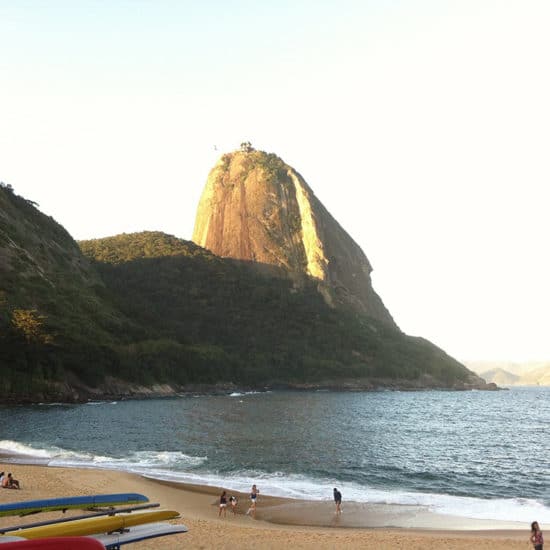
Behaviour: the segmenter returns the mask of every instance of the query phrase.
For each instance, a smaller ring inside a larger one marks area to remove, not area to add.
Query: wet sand
[[[238,515],[233,515],[229,508],[225,519],[219,519],[217,503],[220,490],[214,487],[186,485],[158,481],[127,473],[107,470],[60,468],[44,466],[0,463],[0,471],[11,472],[21,481],[22,490],[0,489],[0,503],[37,499],[88,494],[127,492],[143,493],[163,508],[177,510],[182,516],[173,523],[184,523],[189,529],[189,533],[140,542],[131,546],[137,550],[192,548],[204,549],[313,548],[327,549],[343,546],[353,549],[395,549],[411,550],[440,549],[458,550],[499,549],[528,549],[528,525],[470,520],[432,514],[420,507],[373,505],[344,502],[342,516],[335,516],[333,502],[310,502],[260,495],[255,520],[245,514],[249,504],[247,495],[231,492],[239,498]],[[0,527],[65,517],[71,513],[52,512],[23,518],[15,517],[0,518]]]

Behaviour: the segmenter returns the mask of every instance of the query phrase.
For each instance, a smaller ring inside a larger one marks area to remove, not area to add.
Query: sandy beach
[[[442,549],[462,550],[473,549],[527,549],[528,529],[491,529],[486,526],[481,530],[462,529],[450,523],[447,529],[435,529],[347,527],[357,520],[359,512],[349,513],[350,504],[340,518],[335,520],[332,502],[306,502],[261,495],[255,520],[245,514],[249,504],[246,495],[231,492],[239,497],[239,513],[235,516],[228,510],[226,518],[219,519],[217,504],[219,490],[214,487],[179,485],[152,480],[133,474],[107,470],[75,469],[15,464],[0,464],[0,470],[11,472],[21,481],[22,490],[0,490],[0,503],[55,497],[102,493],[133,492],[143,493],[153,502],[159,502],[162,509],[172,509],[181,513],[181,519],[174,522],[187,525],[189,533],[137,543],[131,547],[137,550],[192,548],[202,549],[217,548],[327,548],[340,547],[370,549],[390,549],[397,548],[409,550]],[[63,517],[60,511],[23,518],[15,517],[0,518],[0,527]],[[373,515],[388,518],[383,509],[379,510]],[[302,525],[316,521],[319,525]],[[347,513],[353,519],[345,519]]]

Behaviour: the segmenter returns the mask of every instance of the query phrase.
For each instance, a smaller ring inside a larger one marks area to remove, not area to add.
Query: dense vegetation
[[[12,191],[0,187],[0,395],[52,399],[58,392],[66,397],[68,390],[88,391],[89,387],[108,388],[106,377],[147,385],[164,382],[176,385],[231,383],[250,386],[277,385],[355,380],[417,380],[427,377],[438,385],[450,387],[470,376],[465,368],[425,340],[408,337],[368,317],[328,307],[312,282],[297,290],[289,279],[260,272],[250,263],[222,259],[189,242],[155,231],[81,242],[79,247],[63,228]]]
[[[80,243],[86,255],[97,260],[96,266],[111,293],[110,300],[128,317],[138,320],[147,330],[143,340],[118,347],[127,374],[147,381],[146,377],[164,381],[175,380],[180,383],[230,381],[254,385],[362,377],[414,379],[427,372],[448,384],[466,374],[466,370],[425,341],[408,337],[369,318],[328,308],[313,282],[297,292],[288,279],[261,274],[247,263],[223,260],[192,244],[158,233],[142,233]],[[136,252],[136,258],[126,262],[130,248]]]
[[[98,384],[107,373],[116,373],[117,359],[112,347],[119,333],[133,324],[103,299],[104,286],[99,276],[82,254],[77,244],[65,230],[51,218],[41,213],[32,202],[16,195],[11,188],[0,186],[0,395],[30,395],[50,390],[50,380],[56,380],[65,385],[68,373],[84,383]]]

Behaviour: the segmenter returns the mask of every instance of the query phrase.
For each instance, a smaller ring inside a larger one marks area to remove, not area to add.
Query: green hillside
[[[0,394],[9,396],[47,394],[58,391],[67,393],[67,373],[74,374],[75,378],[84,384],[95,384],[103,380],[106,373],[116,373],[118,361],[113,349],[119,334],[129,331],[134,325],[104,299],[105,288],[101,278],[82,254],[77,244],[61,225],[39,211],[32,202],[16,195],[9,187],[0,186],[0,349]],[[59,381],[59,387],[51,388],[50,380]]]
[[[429,375],[445,386],[468,379],[469,373],[464,367],[424,340],[407,336],[368,317],[327,307],[313,282],[297,291],[289,279],[265,275],[249,263],[222,259],[193,244],[159,233],[141,233],[81,242],[81,248],[87,257],[96,261],[95,265],[111,294],[111,301],[128,317],[138,321],[148,330],[148,341],[135,342],[119,350],[127,369],[140,377],[154,375],[156,380],[175,379],[178,383],[230,381],[253,385],[299,383],[361,378],[418,380],[422,375]]]
[[[76,243],[59,224],[5,186],[0,187],[0,395],[5,400],[78,400],[93,396],[139,395],[142,390],[164,382],[179,392],[201,384],[206,390],[216,384],[232,384],[251,387],[316,385],[363,388],[374,385],[424,387],[447,387],[482,386],[482,381],[429,342],[407,336],[368,317],[328,307],[312,282],[296,290],[290,280],[268,274],[250,263],[222,259],[193,244],[159,232],[131,234]]]

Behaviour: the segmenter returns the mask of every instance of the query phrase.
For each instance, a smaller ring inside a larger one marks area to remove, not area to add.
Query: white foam
[[[270,391],[253,391],[239,392],[237,391],[230,394],[229,393],[229,397],[239,397],[249,395],[257,395],[273,393]]]
[[[243,472],[238,474],[226,475],[191,472],[157,472],[157,476],[170,481],[221,487],[245,493],[249,491],[253,483],[257,484],[263,494],[306,500],[332,500],[332,488],[337,486],[344,496],[344,500],[361,503],[421,506],[434,513],[473,519],[482,519],[500,521],[518,521],[528,523],[535,518],[542,522],[550,523],[550,508],[533,499],[485,499],[438,494],[373,489],[353,483],[342,483],[329,479],[314,479],[298,475],[290,475],[280,472],[269,474],[258,472]]]
[[[144,451],[131,453],[125,457],[115,457],[95,455],[84,455],[70,452],[57,455],[49,461],[49,465],[56,466],[74,466],[125,470],[130,471],[147,471],[165,468],[174,468],[179,469],[199,466],[205,462],[208,458],[190,456],[180,452],[158,451]]]
[[[140,451],[130,453],[124,457],[112,457],[72,451],[56,447],[38,448],[10,440],[1,440],[0,451],[15,456],[14,463],[35,458],[54,466],[113,469],[133,472],[147,476],[176,482],[216,486],[247,493],[255,482],[264,494],[307,500],[332,500],[332,487],[338,487],[343,494],[344,500],[363,503],[422,506],[435,513],[474,519],[531,522],[535,517],[539,522],[550,523],[550,508],[537,500],[516,498],[485,499],[430,493],[376,489],[354,483],[343,483],[334,479],[310,477],[282,472],[268,473],[257,471],[246,471],[224,474],[197,471],[196,468],[206,463],[207,457],[190,456],[178,451]]]
[[[546,522],[550,521],[550,509],[535,499],[503,498],[484,499],[478,498],[429,493],[399,492],[389,492],[377,490],[371,490],[369,502],[381,503],[424,506],[434,513],[476,519],[529,522],[536,518]]]
[[[15,441],[9,440],[0,440],[0,451],[9,454],[19,455],[31,457],[44,458],[48,458],[52,455],[50,452],[44,449],[37,449],[32,447]]]
[[[89,453],[72,451],[53,446],[47,449],[41,449],[8,440],[0,441],[0,451],[13,455],[32,459],[33,458],[47,459],[47,464],[53,466],[82,467],[128,470],[146,470],[160,468],[174,468],[180,470],[186,468],[199,466],[206,461],[208,457],[195,457],[176,451],[144,451],[134,452],[124,457],[115,457],[96,455]]]

